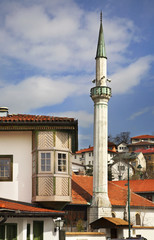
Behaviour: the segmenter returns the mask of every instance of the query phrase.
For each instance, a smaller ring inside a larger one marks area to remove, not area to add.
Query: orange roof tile
[[[76,154],[78,154],[86,152],[92,152],[93,151],[93,147],[88,148],[82,149],[76,152]]]
[[[47,116],[41,115],[35,115],[19,114],[13,114],[11,115],[0,117],[0,123],[5,123],[20,122],[18,123],[23,122],[64,122],[62,121],[67,122],[73,122],[75,121],[74,118],[60,117]]]
[[[1,200],[0,198],[0,210],[3,209],[15,210],[19,210],[25,212],[39,212],[46,213],[44,212],[53,213],[64,213],[63,211],[59,211],[53,210],[42,208],[36,207],[29,204],[16,202],[17,201],[5,200]]]
[[[91,202],[93,189],[93,177],[89,176],[73,175],[72,178],[72,204],[88,204]],[[116,185],[113,181],[109,181],[108,184],[109,198],[112,205],[121,206],[125,206],[127,201],[127,188]],[[154,209],[154,203],[132,192],[131,193],[131,200],[130,205],[132,206],[136,206],[153,207]]]
[[[154,138],[154,136],[152,135],[141,135],[133,137],[130,139],[141,139],[150,138]]]
[[[133,152],[142,152],[143,154],[154,153],[154,148],[151,148],[147,149],[138,149]]]
[[[130,180],[130,187],[132,191],[137,193],[138,192],[154,192],[154,179],[146,179],[142,180]],[[124,188],[126,188],[125,184],[127,183],[127,180],[122,180],[120,181],[113,181],[114,183],[115,184]]]

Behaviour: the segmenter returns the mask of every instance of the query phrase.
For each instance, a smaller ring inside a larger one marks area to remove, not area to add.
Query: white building
[[[74,173],[78,174],[84,172],[91,164],[93,167],[94,163],[94,156],[93,147],[88,146],[90,147],[88,148],[82,149],[78,151],[77,151],[73,154],[72,155],[72,169]],[[116,154],[116,152],[115,145],[109,142],[108,145],[108,151],[107,160],[108,164],[111,163],[112,163],[112,159]]]
[[[77,121],[72,118],[65,118],[45,116],[40,116],[20,114],[16,115],[9,115],[7,108],[1,108],[0,111],[0,198],[0,215],[5,223],[3,230],[1,225],[1,231],[5,234],[5,238],[10,234],[14,234],[10,239],[16,239],[17,235],[19,240],[26,240],[28,235],[31,240],[33,239],[34,235],[40,237],[40,239],[47,240],[57,238],[58,236],[54,231],[55,225],[53,219],[64,215],[64,212],[59,211],[64,205],[71,201],[71,176],[72,172],[71,167],[71,153],[77,149]],[[47,207],[54,210],[46,210]],[[42,207],[41,210],[37,207]]]
[[[120,152],[128,152],[129,150],[129,148],[128,148],[126,143],[123,142],[121,143],[117,146],[117,151]]]
[[[138,177],[139,178],[145,175],[146,169],[146,161],[143,154],[141,152],[137,153],[131,152],[122,152],[120,153],[119,153],[115,156],[113,158],[112,164],[110,164],[110,168],[113,176],[113,180],[124,180],[128,178],[128,174],[127,171],[128,167],[128,163],[129,163],[130,171],[129,170],[130,178],[137,176],[136,177],[136,178]]]

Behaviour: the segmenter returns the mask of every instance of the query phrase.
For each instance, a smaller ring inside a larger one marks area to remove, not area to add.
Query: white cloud
[[[0,58],[3,65],[8,65],[12,63],[18,67],[15,63],[16,61],[24,65],[37,68],[40,76],[32,76],[26,79],[21,78],[20,82],[15,84],[11,83],[5,83],[5,79],[1,79],[2,87],[0,88],[1,104],[11,106],[12,112],[27,112],[40,107],[61,103],[69,96],[84,94],[89,92],[91,81],[94,77],[95,71],[95,56],[99,26],[99,14],[96,10],[92,11],[86,11],[82,9],[72,0],[65,1],[61,0],[53,1],[47,0],[7,1],[0,3]],[[139,31],[131,20],[129,19],[111,17],[106,15],[103,19],[103,22],[107,54],[112,75],[112,83],[113,94],[125,93],[138,84],[143,79],[149,71],[153,60],[153,56],[145,56],[131,63],[131,57],[130,44],[135,41],[139,41]],[[86,123],[82,118],[83,114],[80,115],[81,121],[85,127]],[[45,72],[49,77],[44,76]],[[60,77],[52,77],[56,75]]]
[[[113,94],[116,94],[125,93],[128,91],[133,87],[139,84],[141,80],[145,79],[145,78],[149,71],[153,62],[154,58],[153,56],[146,56],[141,58],[140,58],[135,62],[131,63],[131,64],[124,68],[118,69],[120,70],[116,73],[112,75],[111,74],[112,84]]]
[[[34,77],[28,78],[16,84],[9,84],[5,85],[2,83],[0,90],[1,105],[9,106],[8,107],[12,110],[10,111],[14,113],[21,112],[19,113],[27,112],[31,111],[31,110],[45,106],[49,106],[61,103],[69,96],[78,95],[87,93],[87,84],[85,84],[85,81],[80,81],[76,83],[72,82],[71,83],[72,76],[63,77],[59,80],[56,78],[53,79],[45,77],[37,76],[38,77]],[[81,87],[82,91],[79,91]],[[80,117],[82,118],[82,113]]]
[[[148,112],[149,112],[149,111],[154,109],[153,107],[146,107],[137,112],[132,114],[129,119],[132,120],[133,120],[138,117]]]
[[[62,116],[65,117],[63,116],[68,117],[72,117],[76,119],[78,119],[78,123],[80,127],[88,128],[89,127],[93,124],[93,114],[91,114],[85,111],[66,111],[66,112],[50,113],[50,115]]]
[[[61,73],[65,71],[71,72],[78,71],[94,72],[94,60],[98,35],[99,25],[99,16],[97,11],[86,12],[82,9],[72,0],[64,1],[60,0],[56,1],[26,1],[29,3],[17,2],[14,0],[12,3],[7,5],[7,12],[4,8],[4,4],[0,5],[3,18],[0,28],[0,50],[1,54],[10,57],[39,68],[44,69],[52,73],[58,71]],[[122,64],[128,61],[125,54],[131,41],[134,41],[134,32],[137,31],[136,28],[131,20],[127,19],[104,17],[103,22],[105,35],[105,39],[107,44],[107,53],[110,60],[111,69],[116,69],[118,64]]]

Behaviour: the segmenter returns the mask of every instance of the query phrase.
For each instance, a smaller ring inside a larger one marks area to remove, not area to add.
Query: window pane
[[[66,157],[67,159],[66,153],[58,153],[58,171],[62,172],[66,172],[66,168],[67,170],[66,166],[67,162],[66,161]]]
[[[45,158],[45,153],[41,153],[41,158]]]
[[[45,171],[45,166],[41,166],[41,171]]]
[[[4,180],[9,181],[7,180],[12,180],[12,176],[11,163],[12,156],[10,154],[10,160],[7,155],[6,157],[4,156],[0,156],[0,180]]]
[[[41,171],[51,171],[51,153],[49,152],[45,153],[41,153]]]
[[[46,153],[46,158],[49,158],[50,160],[50,153]]]

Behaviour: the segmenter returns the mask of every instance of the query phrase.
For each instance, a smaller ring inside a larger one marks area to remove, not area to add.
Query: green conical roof
[[[102,57],[107,58],[106,54],[105,45],[103,30],[102,21],[102,14],[101,12],[100,21],[100,26],[99,35],[97,47],[96,58]]]

